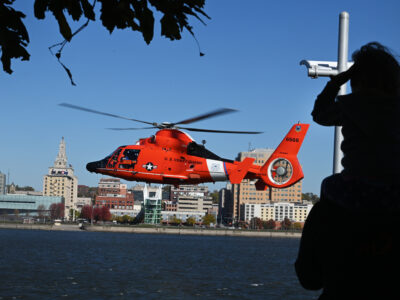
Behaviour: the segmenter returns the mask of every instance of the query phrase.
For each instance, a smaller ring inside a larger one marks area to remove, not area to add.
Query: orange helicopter
[[[233,184],[240,184],[243,179],[256,180],[255,185],[257,190],[265,190],[269,187],[278,188],[286,188],[296,183],[304,177],[297,155],[310,124],[295,124],[263,166],[253,164],[255,159],[248,157],[241,161],[235,161],[222,158],[205,148],[204,144],[198,144],[186,133],[180,130],[221,133],[252,134],[257,134],[262,132],[246,131],[231,131],[182,127],[180,124],[187,124],[234,111],[233,109],[225,108],[220,109],[175,123],[164,122],[160,123],[143,121],[103,112],[66,103],[61,103],[60,106],[81,110],[88,112],[152,125],[151,127],[139,128],[108,128],[113,130],[160,129],[156,134],[148,138],[139,139],[135,145],[120,146],[110,155],[101,160],[88,163],[86,167],[88,171],[120,178],[130,181],[140,181],[150,183],[171,184],[177,186],[184,184],[195,184],[222,181],[229,181]]]

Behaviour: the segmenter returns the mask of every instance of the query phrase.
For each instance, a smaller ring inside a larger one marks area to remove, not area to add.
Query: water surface
[[[115,233],[19,230],[0,230],[0,299],[205,299],[318,299],[318,293],[306,291],[300,287],[295,274],[293,264],[297,254],[299,238],[256,238],[234,237],[195,236],[133,234]]]

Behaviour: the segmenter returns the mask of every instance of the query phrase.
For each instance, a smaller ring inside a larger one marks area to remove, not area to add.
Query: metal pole
[[[341,12],[339,18],[339,30],[338,53],[338,73],[342,72],[347,70],[348,56],[348,46],[349,24],[349,14],[346,12]],[[341,127],[336,125],[335,129],[334,148],[334,152],[333,173],[339,173],[343,168],[341,162],[343,155],[340,148],[341,142],[343,141],[343,137],[341,133]],[[339,90],[338,95],[342,95],[346,94],[346,84],[343,84]]]

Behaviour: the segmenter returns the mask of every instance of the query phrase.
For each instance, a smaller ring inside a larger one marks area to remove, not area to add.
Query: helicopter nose
[[[87,163],[86,168],[89,172],[98,172],[98,169],[101,169],[106,167],[108,159],[104,159],[102,160],[96,161]]]
[[[89,162],[88,164],[87,162],[86,169],[90,172],[95,172],[97,168],[97,162]]]

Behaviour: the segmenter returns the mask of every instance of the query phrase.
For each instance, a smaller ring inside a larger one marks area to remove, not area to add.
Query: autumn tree
[[[275,229],[276,227],[276,223],[273,219],[269,219],[271,220],[265,221],[263,223],[263,228],[266,229]]]
[[[263,223],[261,219],[257,217],[253,218],[252,218],[250,222],[252,230],[253,229],[263,229]]]
[[[46,207],[42,204],[38,206],[37,209],[38,216],[40,219],[45,217],[46,211]]]
[[[172,40],[180,40],[182,31],[186,30],[195,38],[193,28],[188,21],[188,17],[193,17],[205,24],[202,18],[210,18],[203,10],[206,0],[171,0],[167,1],[153,0],[122,0],[118,1],[104,0],[70,0],[66,1],[56,0],[34,0],[34,14],[37,19],[42,20],[49,17],[54,17],[58,24],[60,33],[65,41],[54,45],[57,49],[55,55],[58,60],[64,68],[73,84],[71,72],[60,60],[62,51],[67,42],[71,42],[73,37],[92,22],[100,19],[102,24],[111,34],[116,29],[128,29],[139,32],[148,45],[152,41],[154,34],[154,11],[160,15],[161,35]],[[16,11],[13,7],[15,0],[0,0],[0,43],[1,61],[5,72],[12,74],[11,59],[18,58],[22,60],[30,60],[30,55],[26,49],[30,41],[28,31],[23,22],[25,15],[22,11]],[[81,22],[77,30],[73,31],[70,25],[70,19],[75,22]],[[199,47],[200,56],[202,55]]]
[[[173,217],[169,219],[169,223],[173,225],[180,225],[182,224],[182,220],[178,218],[175,216],[173,216]]]
[[[111,215],[109,207],[103,206],[101,208],[100,215],[101,213],[100,220],[105,221],[110,221],[111,219]]]
[[[122,216],[118,216],[114,218],[117,222],[123,224],[132,223],[134,220],[134,218],[128,215],[124,215]]]
[[[286,216],[285,218],[281,223],[281,229],[282,229],[286,230],[291,228],[292,224],[292,223]]]
[[[206,214],[202,219],[202,224],[208,226],[211,224],[215,224],[216,223],[216,219],[214,215],[210,214]]]
[[[302,228],[302,224],[300,222],[297,222],[293,223],[293,229],[297,230],[301,230]]]
[[[60,219],[64,218],[64,203],[52,203],[49,208],[50,215],[51,219]]]
[[[186,225],[190,226],[194,226],[196,222],[195,218],[193,217],[188,217],[186,220]]]
[[[92,212],[93,214],[93,207],[90,205],[86,205],[82,207],[81,214],[81,218],[83,218],[87,220],[91,220],[93,215]]]

